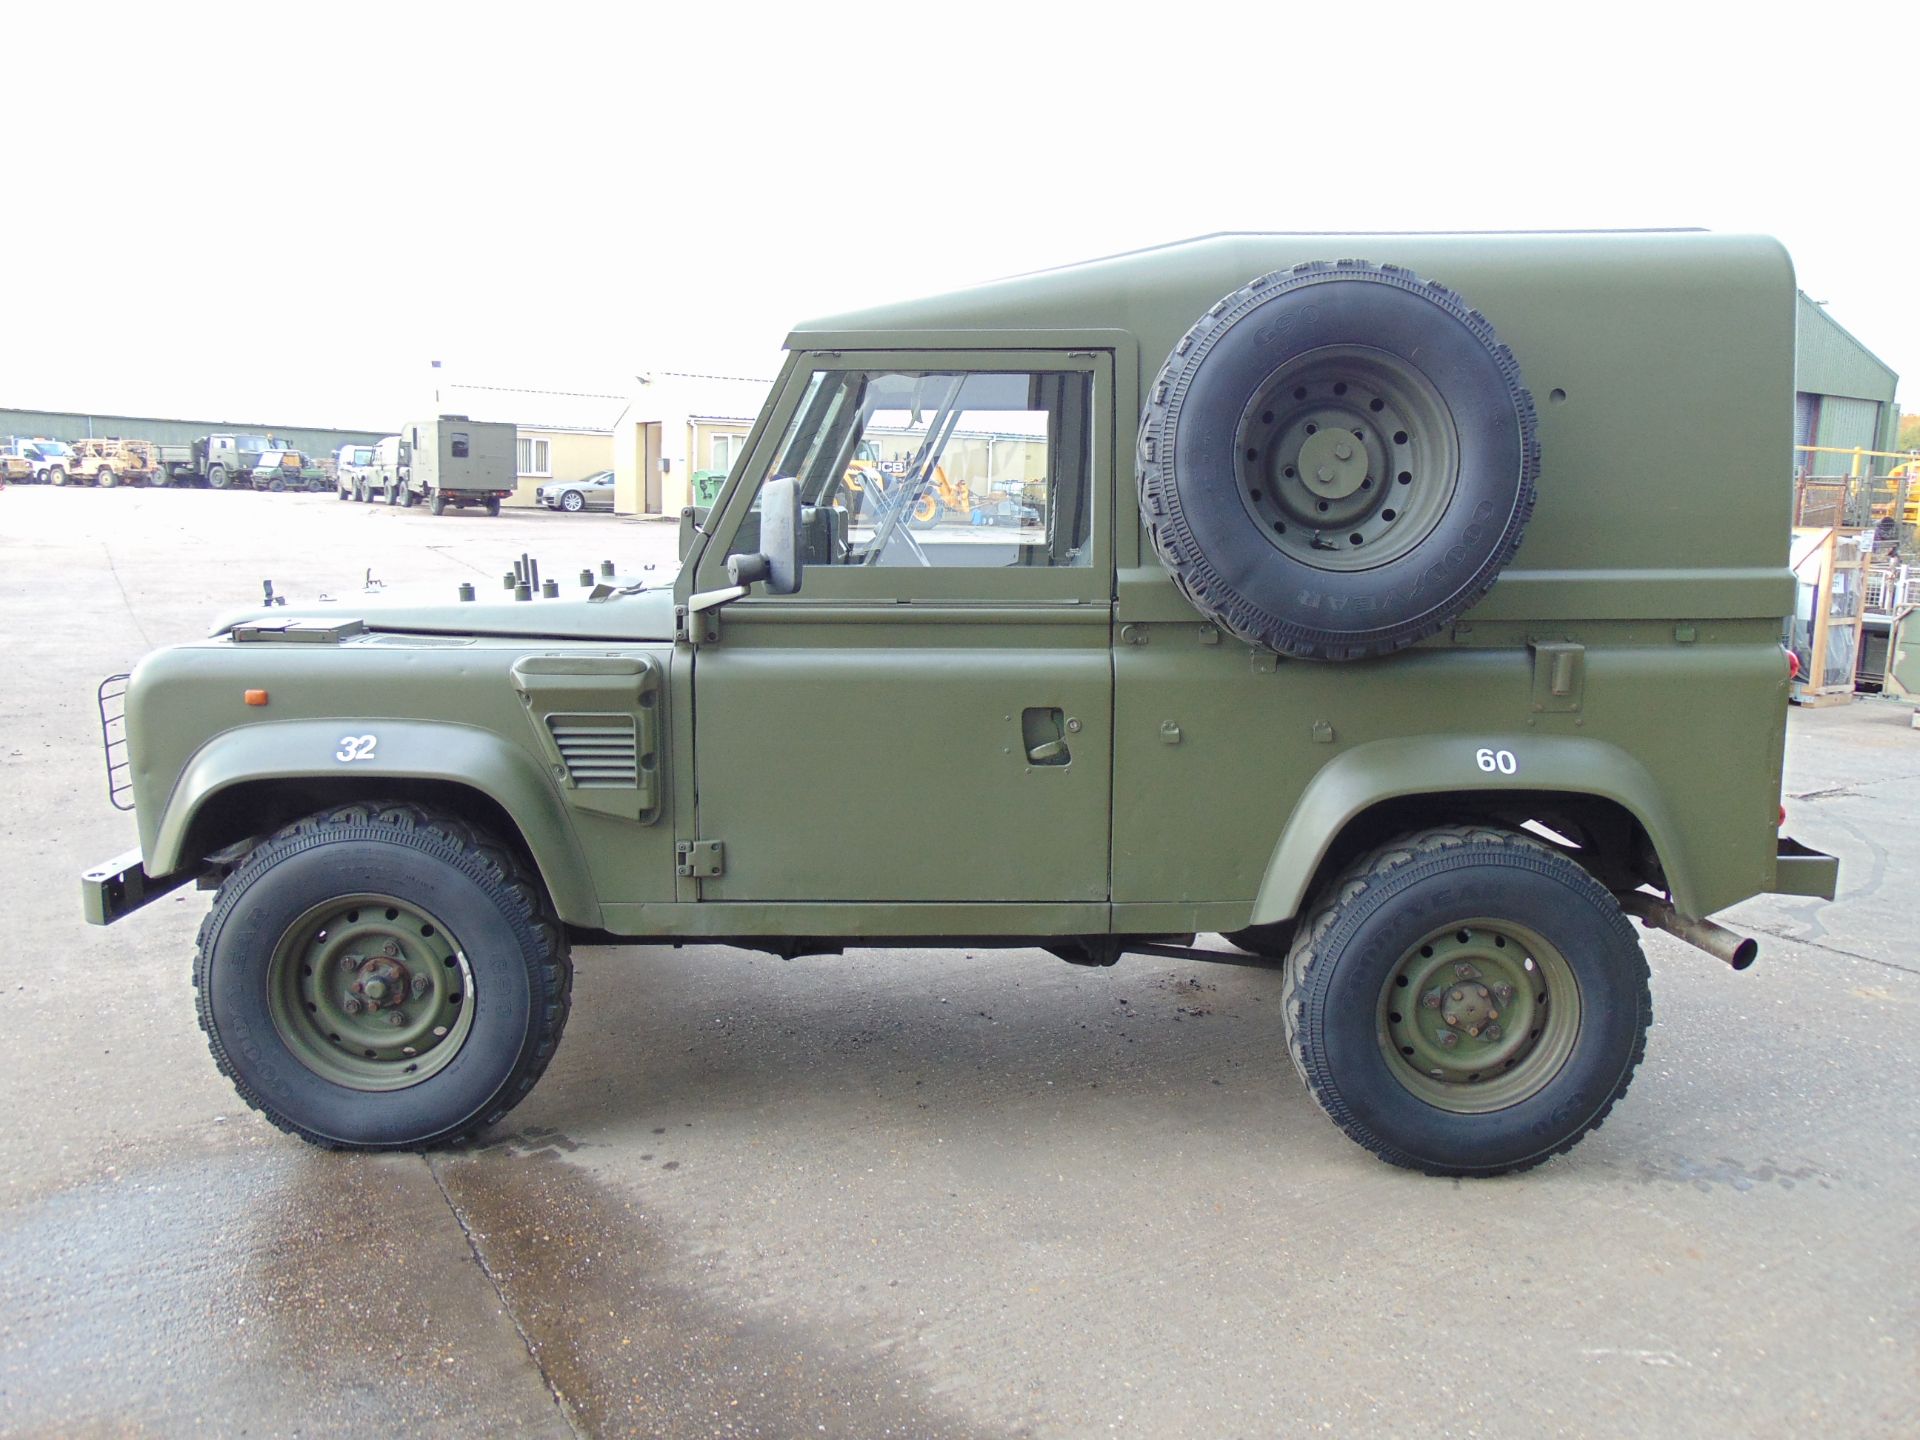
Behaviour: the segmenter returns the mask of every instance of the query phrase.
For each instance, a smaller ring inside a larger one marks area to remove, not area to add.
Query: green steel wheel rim
[[[1582,999],[1572,969],[1561,952],[1535,931],[1510,921],[1476,918],[1438,929],[1403,954],[1383,985],[1376,1030],[1390,1070],[1404,1087],[1434,1107],[1458,1114],[1482,1114],[1520,1103],[1543,1089],[1565,1065],[1579,1038]]]
[[[1299,355],[1268,378],[1245,407],[1236,434],[1236,472],[1242,503],[1270,543],[1297,561],[1319,570],[1360,571],[1390,563],[1411,553],[1437,526],[1454,497],[1460,466],[1460,444],[1450,408],[1426,375],[1409,361],[1369,346],[1328,346]]]
[[[446,1067],[462,1049],[473,1026],[472,971],[456,938],[430,912],[390,896],[364,892],[330,900],[307,911],[285,931],[268,964],[268,1007],[278,1036],[302,1064],[328,1081],[360,1091],[393,1091],[419,1084]]]

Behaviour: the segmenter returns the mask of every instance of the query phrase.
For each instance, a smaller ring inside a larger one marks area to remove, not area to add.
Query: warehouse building
[[[1797,297],[1795,410],[1793,472],[1797,477],[1849,475],[1850,457],[1804,451],[1798,446],[1892,451],[1896,443],[1899,413],[1894,401],[1898,376],[1802,291]],[[1885,473],[1888,462],[1882,462],[1871,473]]]
[[[78,412],[55,412],[0,408],[0,435],[42,437],[70,442],[92,438],[138,439],[166,445],[185,445],[210,434],[263,434],[310,455],[329,456],[345,443],[372,443],[393,431],[320,428],[217,419],[177,419]]]

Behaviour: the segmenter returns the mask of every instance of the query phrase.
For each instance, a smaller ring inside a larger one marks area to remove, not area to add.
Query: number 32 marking
[[[375,759],[375,752],[377,737],[371,734],[355,736],[346,736],[341,738],[340,747],[335,754],[336,760],[345,763]]]
[[[1489,773],[1497,772],[1504,775],[1514,775],[1518,768],[1517,758],[1512,751],[1504,749],[1496,750],[1488,748],[1479,748],[1476,753],[1476,763],[1481,771]]]

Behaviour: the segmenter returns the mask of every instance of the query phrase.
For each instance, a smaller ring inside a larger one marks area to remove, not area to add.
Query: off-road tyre
[[[114,488],[118,483],[118,478],[110,467],[103,467],[96,473],[96,484],[103,489]]]
[[[429,504],[430,513],[435,516],[443,516],[447,508],[447,503],[443,495],[436,491],[431,497]]]
[[[168,488],[170,480],[170,475],[164,467],[159,467],[148,472],[146,480],[147,488],[158,489]]]
[[[557,1050],[570,1011],[572,968],[562,926],[539,878],[510,847],[457,817],[424,806],[393,802],[352,805],[309,816],[284,828],[254,850],[223,882],[199,931],[194,972],[199,1020],[217,1065],[246,1103],[279,1128],[325,1149],[425,1149],[454,1142],[499,1121],[532,1089]],[[278,1033],[266,999],[268,966],[275,947],[301,915],[335,895],[417,888],[458,938],[479,999],[471,1030],[451,1064],[411,1087],[381,1091],[351,1088],[329,1081],[301,1060]]]
[[[1340,660],[1386,655],[1436,633],[1485,594],[1518,548],[1534,504],[1540,460],[1534,406],[1514,356],[1486,319],[1450,290],[1399,267],[1354,259],[1311,262],[1260,277],[1215,304],[1178,342],[1149,391],[1138,439],[1138,493],[1154,547],[1178,589],[1207,617],[1247,642],[1301,658]]]
[[[1432,1175],[1485,1176],[1528,1169],[1566,1151],[1602,1123],[1643,1057],[1651,1010],[1648,965],[1631,925],[1612,895],[1574,861],[1525,835],[1481,826],[1446,826],[1408,833],[1362,856],[1318,892],[1304,914],[1284,971],[1282,1003],[1288,1052],[1315,1102],[1351,1139],[1390,1163]],[[1579,990],[1578,1024],[1570,1052],[1538,1090],[1502,1108],[1463,1114],[1424,1101],[1395,1073],[1402,1057],[1388,1050],[1379,1013],[1400,957],[1430,932],[1480,918],[1521,923],[1543,935],[1563,954]]]
[[[49,483],[53,486],[60,487],[65,486],[67,482],[67,473],[62,467],[54,466],[48,472]]]
[[[402,484],[398,489],[399,501],[402,508],[414,508],[418,498],[413,490],[408,485]]]
[[[502,503],[499,499],[496,498],[487,500],[485,504],[486,513],[490,516],[498,517],[501,512]]]
[[[218,490],[228,488],[229,484],[229,477],[227,469],[221,465],[213,465],[208,468],[206,475],[207,484],[210,488]]]

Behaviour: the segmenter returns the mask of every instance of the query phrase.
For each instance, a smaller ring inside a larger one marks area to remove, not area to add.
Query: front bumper
[[[1781,836],[1777,841],[1776,875],[1772,893],[1810,896],[1832,900],[1836,896],[1840,861],[1837,857],[1815,850],[1789,837]]]
[[[83,911],[87,923],[108,925],[194,879],[190,870],[163,877],[150,877],[143,867],[140,851],[134,849],[83,873],[81,880]]]

